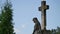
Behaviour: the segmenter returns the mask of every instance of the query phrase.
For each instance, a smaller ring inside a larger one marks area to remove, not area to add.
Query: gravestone
[[[37,18],[33,18],[33,20],[35,24],[33,34],[50,34],[50,30],[47,30],[46,27],[46,10],[49,9],[49,5],[46,5],[46,1],[45,0],[41,1],[41,7],[39,7],[39,11],[41,11],[41,23],[43,24],[39,25],[40,24]],[[38,28],[37,26],[38,24]],[[40,28],[40,29],[39,30],[39,28]]]

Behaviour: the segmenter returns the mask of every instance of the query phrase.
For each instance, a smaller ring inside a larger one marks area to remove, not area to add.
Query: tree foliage
[[[0,34],[14,34],[13,26],[12,19],[12,15],[13,17],[12,12],[12,6],[10,2],[7,1],[9,0],[7,0],[4,6],[3,7],[2,11],[1,9],[0,20]]]
[[[60,27],[57,27],[57,29],[53,29],[51,30],[51,34],[60,34]]]

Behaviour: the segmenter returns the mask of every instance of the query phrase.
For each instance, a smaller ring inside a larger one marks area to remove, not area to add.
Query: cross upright
[[[41,28],[42,30],[46,30],[46,10],[50,8],[48,7],[50,6],[46,5],[46,1],[44,0],[42,1],[41,2],[41,7],[39,7],[39,11],[41,11],[41,21],[42,25],[41,23]]]

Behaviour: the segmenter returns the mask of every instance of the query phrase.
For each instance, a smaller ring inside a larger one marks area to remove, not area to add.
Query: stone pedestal
[[[41,30],[42,34],[50,34],[50,30],[42,30],[42,32]]]

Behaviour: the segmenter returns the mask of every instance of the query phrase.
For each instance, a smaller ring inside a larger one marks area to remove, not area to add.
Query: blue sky
[[[34,24],[32,20],[34,17],[37,17],[40,23],[41,23],[41,13],[42,12],[38,11],[38,7],[42,6],[41,5],[41,0],[11,0],[12,2],[13,7],[12,5],[13,11],[13,17],[14,29],[16,33],[17,34],[32,34],[34,28]],[[48,29],[52,30],[50,29],[56,29],[58,25],[59,27],[60,25],[60,3],[59,5],[60,1],[60,0],[46,0],[47,5],[49,5],[49,10],[47,10],[47,29],[50,30]],[[0,2],[3,1],[1,0],[0,0]],[[1,6],[1,3],[0,4]]]

